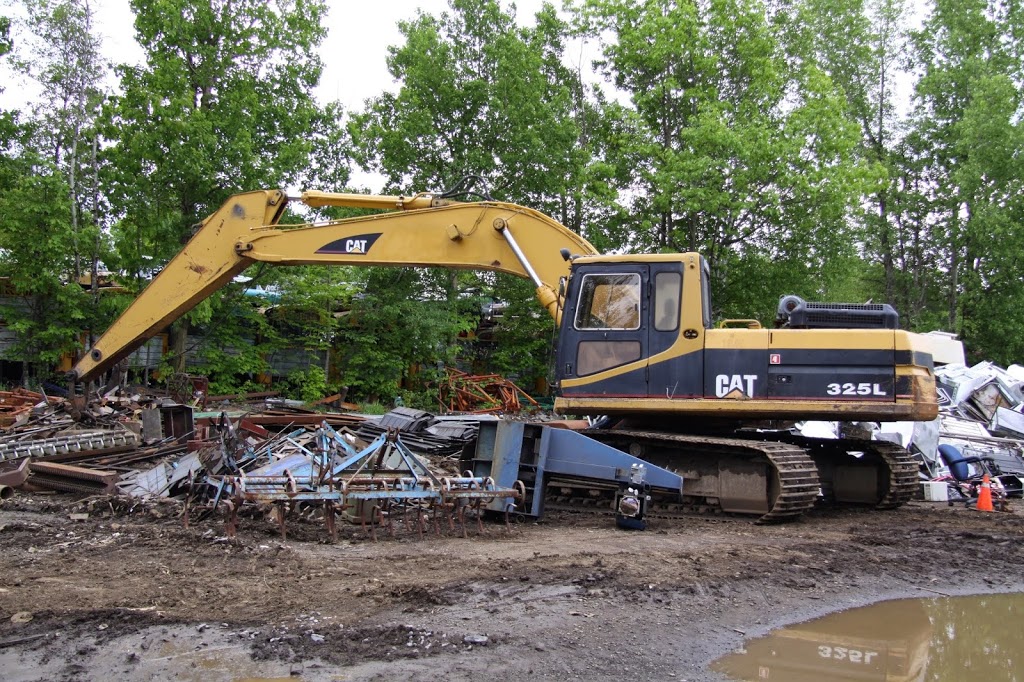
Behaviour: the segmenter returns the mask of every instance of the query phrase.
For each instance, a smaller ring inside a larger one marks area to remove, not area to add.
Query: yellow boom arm
[[[72,369],[73,378],[86,382],[105,370],[230,281],[255,261],[284,265],[321,264],[443,267],[504,272],[533,280],[540,302],[557,320],[561,309],[557,288],[560,277],[568,275],[569,265],[559,252],[564,249],[575,255],[596,255],[596,250],[585,240],[542,213],[518,205],[496,202],[451,203],[425,195],[406,197],[306,192],[297,201],[312,207],[332,206],[386,209],[390,212],[309,225],[289,227],[277,225],[289,200],[280,190],[264,190],[235,195],[205,221],[181,252],[173,258]]]

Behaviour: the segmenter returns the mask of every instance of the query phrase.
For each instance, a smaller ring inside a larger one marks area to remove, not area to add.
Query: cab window
[[[681,292],[681,274],[677,272],[659,272],[655,276],[654,303],[654,326],[657,331],[673,331],[677,328],[679,323]]]
[[[581,287],[576,316],[574,323],[576,329],[583,330],[605,329],[612,330],[637,330],[640,326],[641,281],[639,274],[585,274]]]
[[[577,361],[577,375],[582,376],[592,374],[641,359],[641,345],[639,341],[601,341],[581,341],[578,346]]]

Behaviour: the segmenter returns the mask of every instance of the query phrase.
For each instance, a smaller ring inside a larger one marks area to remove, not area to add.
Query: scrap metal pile
[[[496,374],[482,375],[471,375],[449,367],[445,381],[440,387],[440,403],[443,411],[451,412],[484,413],[494,414],[498,413],[519,412],[527,406],[534,408],[539,407],[538,403],[524,391],[512,382]]]
[[[389,431],[401,431],[403,441],[414,450],[422,454],[442,457],[457,456],[473,445],[476,440],[480,416],[460,416],[439,418],[428,412],[402,407],[397,407],[379,418],[364,420],[356,431],[356,436],[368,442]]]
[[[987,361],[971,366],[949,365],[937,369],[936,374],[940,406],[938,441],[934,457],[925,456],[924,461],[937,480],[948,481],[961,496],[976,497],[978,492],[976,479],[988,476],[995,496],[1006,498],[1024,498],[1024,367],[1012,365],[1005,370]]]
[[[12,391],[0,391],[0,428],[9,428],[15,425],[21,425],[29,422],[33,417],[45,412],[50,405],[58,404],[62,401],[58,398],[51,398],[41,393],[33,392],[23,388],[18,388]]]
[[[0,497],[9,497],[16,488],[120,496],[137,500],[180,499],[183,523],[216,513],[223,517],[228,537],[234,537],[244,506],[257,513],[272,512],[283,535],[289,514],[322,520],[332,540],[337,540],[337,518],[359,525],[375,540],[379,530],[393,535],[400,525],[415,533],[460,531],[464,535],[473,516],[482,532],[483,506],[501,499],[510,512],[524,493],[521,486],[498,488],[491,479],[458,473],[458,455],[476,438],[476,421],[439,422],[430,414],[404,409],[375,420],[339,413],[323,414],[276,403],[231,418],[227,414],[195,416],[190,406],[136,396],[108,399],[77,410],[78,423],[70,414],[76,408],[69,402],[23,391],[11,404],[18,413],[0,435]]]

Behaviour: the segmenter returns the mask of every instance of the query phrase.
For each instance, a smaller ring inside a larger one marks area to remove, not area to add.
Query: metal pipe
[[[4,485],[0,485],[0,500],[4,500],[9,498],[13,496],[15,491],[12,487]]]
[[[370,195],[347,193],[335,193],[316,191],[306,191],[301,194],[298,201],[310,207],[344,207],[395,210],[411,210],[428,208],[445,202],[435,199],[432,195],[423,193],[411,197],[384,195]]]
[[[529,277],[536,287],[542,287],[544,284],[532,266],[526,258],[525,255],[508,229],[508,224],[506,220],[502,218],[497,218],[493,224],[494,228],[501,233],[506,240]]]

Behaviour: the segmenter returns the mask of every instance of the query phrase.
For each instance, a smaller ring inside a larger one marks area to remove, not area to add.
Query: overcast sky
[[[397,26],[398,21],[415,17],[417,8],[436,16],[448,9],[448,0],[328,0],[327,37],[320,49],[325,68],[318,95],[324,101],[342,101],[347,109],[361,109],[365,99],[395,87],[385,63],[388,46],[398,44],[401,38]],[[134,17],[127,0],[93,0],[97,31],[102,39],[104,55],[114,64],[141,61],[142,53],[134,39]],[[11,108],[20,106],[33,90],[29,84],[7,81],[0,103]],[[532,25],[534,15],[542,6],[544,0],[516,0],[517,18],[521,24]],[[8,9],[4,6],[18,3],[0,1],[0,13],[14,13],[16,9]]]
[[[328,34],[319,51],[325,67],[317,94],[321,101],[341,101],[347,111],[361,110],[366,99],[397,88],[387,69],[385,60],[388,46],[399,44],[402,38],[396,25],[400,20],[415,18],[417,9],[435,16],[449,9],[447,0],[380,0],[374,1],[327,0],[329,11],[327,22]],[[104,56],[113,64],[142,61],[143,53],[134,38],[134,16],[127,0],[92,0],[96,23],[96,30],[102,41]],[[0,75],[4,92],[0,94],[0,106],[7,109],[22,108],[37,95],[39,88],[2,68]],[[531,25],[544,0],[515,0],[519,24]],[[7,2],[0,0],[0,14],[17,15],[17,0]],[[354,180],[379,191],[375,178],[357,173]]]

